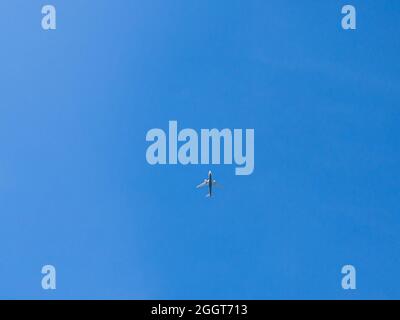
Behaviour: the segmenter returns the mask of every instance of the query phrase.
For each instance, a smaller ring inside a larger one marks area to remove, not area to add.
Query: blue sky
[[[399,107],[400,3],[390,0],[351,0],[357,11],[357,31],[343,31],[340,26],[342,1],[182,1],[77,1],[47,1],[57,8],[57,31],[42,31],[41,24],[43,1],[1,1],[0,105],[0,298],[75,299],[400,299],[400,232]],[[255,172],[249,176],[234,176],[234,166],[181,165],[151,166],[145,160],[147,130],[154,128],[168,128],[168,120],[177,120],[179,128],[255,128]],[[210,168],[224,186],[211,200],[204,197],[206,190],[194,189]],[[41,287],[41,267],[49,263],[57,268],[57,290],[45,292]],[[357,291],[341,290],[341,266],[351,264],[357,268]]]

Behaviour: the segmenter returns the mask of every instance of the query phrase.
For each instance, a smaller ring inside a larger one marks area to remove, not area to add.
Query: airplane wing
[[[213,185],[217,187],[222,187],[222,185],[215,180],[213,180]]]
[[[200,188],[206,186],[208,183],[207,179],[206,181],[205,179],[202,183],[197,186],[196,187],[196,188]]]

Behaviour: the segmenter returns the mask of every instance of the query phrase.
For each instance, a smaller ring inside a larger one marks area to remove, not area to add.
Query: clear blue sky
[[[130,1],[63,1],[9,0],[0,2],[0,229],[0,298],[24,298],[47,299],[62,298],[205,299],[307,299],[400,298],[400,165],[400,105],[400,2],[391,0],[333,1],[290,0],[282,1]],[[180,128],[255,128],[255,172],[249,176],[235,176],[233,166],[150,166],[145,160],[147,130],[158,127],[167,130],[168,120],[177,120]],[[194,189],[210,168],[224,186],[211,200],[204,197],[206,190]],[[341,7],[349,2],[357,7],[357,31],[341,30]],[[57,7],[57,31],[41,30],[41,6],[48,3]],[[357,291],[341,290],[341,266],[352,263],[357,269]],[[45,292],[41,287],[41,267],[49,263],[57,268],[57,290]]]

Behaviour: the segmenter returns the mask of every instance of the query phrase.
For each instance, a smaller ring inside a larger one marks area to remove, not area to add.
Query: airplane
[[[200,188],[205,186],[208,185],[209,192],[208,193],[206,196],[207,197],[211,197],[212,195],[212,190],[213,186],[219,186],[221,185],[217,184],[217,181],[212,179],[212,173],[210,170],[208,173],[208,179],[204,179],[204,181],[195,188]]]

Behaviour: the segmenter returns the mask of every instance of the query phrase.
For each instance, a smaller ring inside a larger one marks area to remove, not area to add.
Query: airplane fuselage
[[[212,182],[213,184],[212,175],[210,171],[208,176],[209,184],[208,182],[209,188],[209,195],[211,198],[212,192]]]

